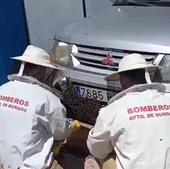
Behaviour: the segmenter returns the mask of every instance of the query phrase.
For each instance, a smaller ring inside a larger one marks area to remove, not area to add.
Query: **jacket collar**
[[[153,90],[157,90],[159,92],[165,92],[165,86],[160,84],[161,83],[154,83],[150,84],[145,84],[135,85],[125,90],[124,90],[121,92],[115,95],[109,100],[108,104],[110,104],[115,101],[126,95],[127,93],[136,92],[142,92],[148,90],[148,89]]]
[[[34,78],[30,76],[19,76],[15,74],[11,74],[13,75],[8,75],[8,79],[11,81],[15,81],[14,80],[27,83],[31,84],[35,84],[38,85],[43,88],[49,91],[61,99],[62,99],[62,93],[59,91],[43,83],[42,83],[35,78]]]

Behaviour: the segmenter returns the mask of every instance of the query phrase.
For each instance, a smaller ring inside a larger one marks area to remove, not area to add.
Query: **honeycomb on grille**
[[[82,122],[94,125],[97,117],[98,115],[99,109],[104,106],[104,103],[101,103],[101,102],[94,99],[91,99],[78,96],[76,94],[75,88],[72,86],[66,90],[63,95],[64,103],[68,111],[68,112],[67,116],[71,118],[79,120]]]

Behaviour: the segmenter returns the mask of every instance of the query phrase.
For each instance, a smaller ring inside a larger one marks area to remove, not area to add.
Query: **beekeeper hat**
[[[145,69],[146,72],[150,72],[154,71],[160,67],[158,66],[153,64],[147,63],[147,62],[144,57],[143,55],[135,53],[131,54],[124,56],[122,60],[121,60],[119,64],[119,68],[118,71],[112,74],[111,74],[104,79],[108,80],[112,80],[114,81],[119,80],[119,73],[133,70],[141,69]],[[145,75],[146,77],[146,74]]]
[[[55,67],[51,62],[50,57],[48,53],[44,50],[38,47],[32,45],[28,45],[26,49],[23,54],[24,55],[13,57],[11,57],[11,59],[20,60],[18,61],[27,62],[33,64],[42,66],[51,68],[56,69],[61,69],[61,67],[60,66],[55,64]]]

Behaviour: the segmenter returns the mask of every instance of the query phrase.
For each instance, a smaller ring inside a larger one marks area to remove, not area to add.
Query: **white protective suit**
[[[5,169],[9,168],[13,169],[17,169],[19,167],[22,169],[38,169],[45,168],[50,164],[52,155],[50,150],[53,143],[54,139],[59,140],[63,139],[69,135],[72,130],[70,125],[72,124],[69,120],[65,118],[66,114],[65,107],[61,104],[59,96],[53,93],[51,88],[43,84],[32,78],[24,77],[10,76],[11,81],[10,81],[0,87],[0,163],[3,167]]]
[[[87,143],[89,149],[92,155],[100,159],[105,158],[114,149],[117,157],[116,162],[117,169],[170,169],[170,134],[169,130],[170,126],[170,98],[166,97],[164,93],[165,87],[159,84],[146,84],[144,85],[140,85],[134,86],[124,91],[113,97],[109,105],[101,109],[94,128],[89,132]]]

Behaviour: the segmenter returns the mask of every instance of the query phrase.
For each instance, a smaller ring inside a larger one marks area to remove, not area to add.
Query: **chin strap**
[[[147,69],[145,71],[145,77],[147,84],[151,84],[152,83],[151,80],[150,75]]]
[[[22,62],[20,66],[20,70],[19,71],[18,76],[22,76],[23,74],[24,69],[25,65],[25,62]]]

